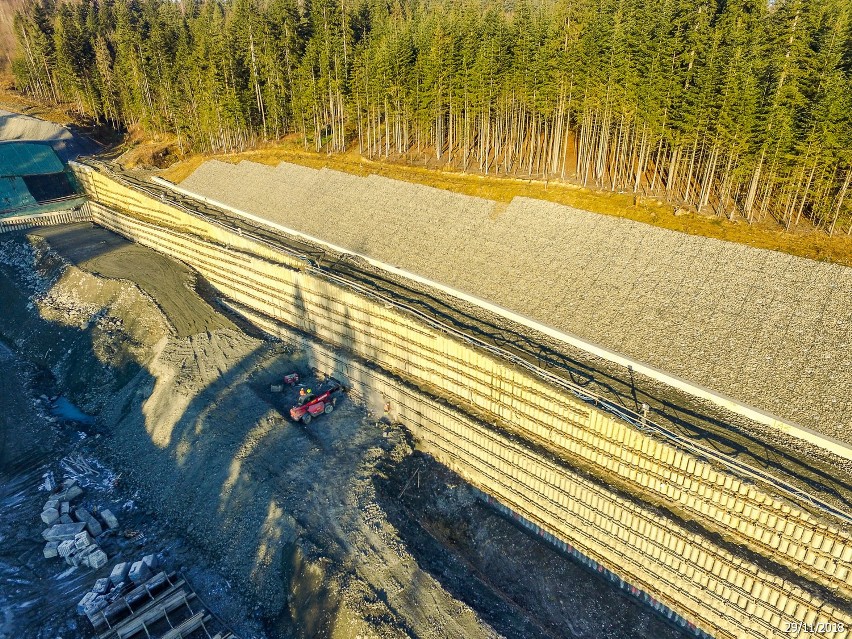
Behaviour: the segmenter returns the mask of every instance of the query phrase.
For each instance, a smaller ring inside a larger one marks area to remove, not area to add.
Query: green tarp
[[[54,151],[49,145],[29,142],[0,142],[0,177],[49,174],[62,172],[64,167]]]

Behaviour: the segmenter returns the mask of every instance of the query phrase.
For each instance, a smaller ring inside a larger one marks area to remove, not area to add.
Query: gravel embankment
[[[846,441],[852,441],[852,400],[852,269],[712,239],[692,236],[542,201],[518,198],[506,207],[490,201],[376,176],[361,178],[326,169],[318,170],[283,163],[276,168],[242,161],[236,166],[211,160],[183,182],[184,188],[468,292],[745,402]]]

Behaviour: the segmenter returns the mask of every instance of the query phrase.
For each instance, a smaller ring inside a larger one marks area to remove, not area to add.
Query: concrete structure
[[[86,526],[85,523],[79,522],[68,524],[57,524],[48,529],[43,532],[43,536],[46,541],[58,541],[73,540],[78,533],[84,530]]]
[[[518,366],[435,329],[417,319],[306,269],[303,262],[126,188],[88,169],[79,174],[89,193],[108,206],[90,205],[95,222],[194,266],[241,313],[270,332],[295,339],[283,326],[295,327],[319,339],[303,341],[315,368],[348,381],[358,393],[390,404],[392,416],[407,426],[425,449],[501,505],[554,540],[640,590],[666,614],[676,614],[700,632],[733,639],[784,636],[785,621],[794,618],[841,622],[852,628],[852,616],[836,604],[851,597],[852,539],[840,529],[753,483],[593,407],[526,368]],[[668,517],[647,503],[659,503],[674,516]],[[684,519],[700,523],[700,530],[683,526]]]
[[[447,287],[454,295],[481,300],[552,329],[544,332],[561,340],[585,342],[582,347],[619,364],[632,359],[635,369],[707,399],[759,421],[804,427],[836,439],[849,438],[852,404],[844,399],[852,380],[849,329],[852,324],[852,269],[664,229],[538,200],[515,198],[509,205],[375,176],[362,177],[281,163],[278,168],[244,161],[237,165],[214,161],[201,165],[180,187],[265,222],[392,266]]]

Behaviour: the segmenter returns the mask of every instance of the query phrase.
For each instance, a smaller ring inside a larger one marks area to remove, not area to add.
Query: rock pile
[[[160,565],[158,557],[154,554],[149,554],[134,562],[122,562],[115,565],[108,577],[96,580],[92,589],[83,596],[78,603],[76,608],[77,614],[87,616],[91,619],[94,614],[106,608],[110,604],[126,595],[134,589],[149,580]]]
[[[67,479],[55,489],[45,504],[40,519],[50,527],[41,533],[46,542],[43,553],[45,558],[61,557],[68,565],[76,567],[82,565],[96,570],[106,565],[108,559],[106,554],[95,540],[106,531],[118,528],[118,520],[109,509],[99,510],[100,521],[87,509],[82,506],[73,507],[71,503],[80,498],[84,492],[75,479]],[[55,485],[51,477],[45,476],[45,485]]]

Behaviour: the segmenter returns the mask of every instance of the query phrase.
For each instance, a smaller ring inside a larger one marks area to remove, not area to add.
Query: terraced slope
[[[276,168],[247,162],[233,165],[210,160],[182,183],[183,188],[487,299],[548,324],[826,434],[852,443],[852,405],[848,393],[852,380],[852,269],[706,238],[691,236],[541,201],[518,198],[508,205],[374,176],[362,178],[325,169],[319,170],[283,163]]]

